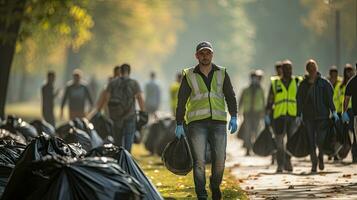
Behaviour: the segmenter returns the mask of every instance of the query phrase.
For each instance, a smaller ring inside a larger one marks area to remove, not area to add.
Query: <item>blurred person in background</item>
[[[308,74],[305,76],[298,89],[297,98],[297,122],[299,123],[303,122],[306,128],[310,147],[310,157],[312,165],[311,169],[311,173],[317,173],[317,165],[320,170],[324,170],[323,149],[323,145],[329,126],[330,115],[332,112],[333,119],[337,122],[339,118],[334,105],[333,98],[333,87],[327,79],[323,78],[318,70],[318,66],[315,60],[309,59],[306,64],[306,70]],[[318,148],[318,155],[317,157],[316,148]]]
[[[172,114],[175,115],[176,111],[177,104],[178,100],[178,93],[181,81],[182,81],[182,74],[180,73],[179,72],[176,76],[176,80],[171,84],[170,89],[170,105]]]
[[[69,81],[66,86],[64,95],[62,100],[61,107],[60,118],[63,119],[63,110],[65,105],[68,99],[69,111],[69,118],[72,119],[78,117],[80,118],[85,117],[85,113],[86,102],[89,102],[91,108],[93,106],[93,102],[88,88],[86,84],[81,80],[82,78],[82,71],[76,68],[73,72],[73,80]]]
[[[240,110],[243,114],[245,126],[244,137],[243,135],[244,141],[243,145],[246,149],[246,156],[249,156],[258,131],[260,121],[264,115],[265,107],[265,101],[264,92],[260,84],[260,79],[255,70],[250,76],[250,84],[247,88],[243,89],[242,93],[239,100],[238,110]]]
[[[161,93],[160,88],[156,80],[156,74],[155,72],[151,72],[150,75],[150,80],[145,86],[145,106],[147,113],[148,111],[149,116],[153,116],[156,120],[158,118],[156,112],[158,111],[160,104],[161,97]]]
[[[58,94],[58,90],[56,90],[54,86],[55,78],[55,72],[51,71],[50,70],[47,74],[47,79],[46,83],[42,86],[41,90],[42,100],[42,113],[43,119],[53,126],[55,127],[55,123],[54,106],[54,101],[56,97]]]
[[[272,116],[274,125],[273,126],[277,148],[277,162],[278,166],[276,172],[280,173],[285,170],[292,173],[293,169],[291,162],[291,157],[286,151],[286,141],[285,137],[286,135],[288,140],[292,135],[297,126],[295,120],[297,112],[296,101],[296,95],[297,91],[300,81],[299,77],[292,76],[292,64],[290,60],[285,60],[282,64],[282,75],[280,78],[279,76],[272,79],[272,84],[269,92],[266,109],[265,124],[269,126],[272,122],[271,117]]]

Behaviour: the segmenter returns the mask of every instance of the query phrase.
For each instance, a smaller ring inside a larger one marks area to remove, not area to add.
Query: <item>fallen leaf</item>
[[[290,189],[294,189],[294,187],[295,186],[291,185],[287,188]]]

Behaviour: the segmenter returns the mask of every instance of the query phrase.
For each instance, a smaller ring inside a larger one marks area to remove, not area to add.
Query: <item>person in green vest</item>
[[[187,136],[191,149],[193,160],[193,172],[195,187],[195,191],[199,200],[207,200],[205,168],[205,158],[206,148],[209,143],[211,150],[212,170],[212,174],[210,178],[210,188],[212,192],[212,200],[218,200],[222,199],[220,188],[223,176],[225,165],[227,138],[227,127],[226,128],[227,118],[226,103],[231,117],[228,126],[231,134],[235,132],[238,128],[237,117],[237,104],[235,94],[228,74],[224,68],[212,63],[213,53],[213,49],[211,43],[205,41],[197,44],[195,57],[198,61],[198,65],[183,70],[183,78],[179,89],[176,113],[176,118],[177,124],[175,132],[177,139],[185,135],[184,124],[187,124]]]
[[[337,70],[336,66],[332,66],[329,70],[329,75],[327,79],[328,79],[332,86],[334,90],[333,99],[336,109],[336,110],[340,117],[341,116],[342,108],[342,104],[341,100],[339,96],[340,96],[340,90],[339,90],[341,83],[341,79],[338,75],[338,68]]]
[[[276,172],[280,173],[284,171],[292,172],[293,168],[290,159],[290,155],[286,153],[285,135],[288,139],[293,133],[296,128],[296,124],[295,122],[297,110],[296,103],[296,95],[298,86],[300,81],[299,77],[292,76],[292,64],[290,60],[285,60],[282,64],[282,77],[277,78],[272,80],[272,84],[269,92],[267,104],[266,108],[265,125],[271,125],[271,114],[274,122],[273,126],[277,148],[277,162],[278,166]]]
[[[243,139],[244,137],[244,143],[243,145],[246,149],[246,156],[249,156],[252,148],[252,144],[255,140],[258,130],[260,120],[264,115],[265,105],[265,101],[264,92],[260,84],[259,80],[259,76],[253,71],[250,76],[250,81],[251,81],[249,86],[243,90],[239,100],[238,109],[243,113],[244,121],[243,123],[246,123],[245,128],[244,134]]]
[[[339,91],[340,107],[342,107],[343,109],[344,100],[346,93],[346,87],[348,83],[353,77],[355,75],[355,71],[351,64],[347,63],[344,68],[343,76],[343,80],[341,84],[340,83]],[[357,162],[357,142],[353,136],[352,141],[352,146],[351,150],[353,162]],[[352,119],[354,115],[352,107],[352,101],[349,101],[347,108],[347,110],[346,108],[344,113],[343,110],[342,108],[341,112],[346,114],[348,115],[348,118]],[[352,120],[348,123],[349,130],[353,133],[354,131],[354,121]]]
[[[182,79],[182,75],[183,74],[179,73],[176,75],[176,79],[175,82],[172,83],[170,87],[170,104],[171,110],[173,115],[175,115],[176,109],[178,98],[178,93],[180,85]]]

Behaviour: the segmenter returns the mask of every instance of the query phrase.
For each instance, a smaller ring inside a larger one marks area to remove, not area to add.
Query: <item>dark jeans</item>
[[[211,150],[212,168],[212,174],[210,180],[210,186],[212,190],[219,190],[222,181],[225,165],[227,140],[226,125],[222,124],[213,123],[209,121],[204,122],[193,122],[188,125],[188,133],[187,135],[190,145],[194,163],[193,170],[195,189],[198,198],[207,198],[207,192],[205,187],[206,183],[205,172],[205,156],[207,144],[209,142]]]
[[[287,116],[283,116],[274,120],[274,124],[273,128],[274,128],[275,137],[277,148],[277,155],[276,153],[277,159],[277,163],[279,168],[283,169],[286,163],[290,162],[291,157],[286,151],[286,141],[292,136],[294,132],[297,128],[295,121],[296,117]],[[285,140],[285,136],[287,136],[287,140]]]
[[[120,146],[118,147],[123,146],[127,151],[131,152],[131,148],[134,141],[134,137],[136,129],[136,121],[135,117],[131,117],[123,121],[114,121],[114,131],[113,138],[114,136],[115,145]]]
[[[305,124],[309,141],[310,149],[309,148],[310,154],[310,158],[313,166],[317,166],[318,160],[317,154],[316,151],[316,147],[317,147],[319,151],[318,155],[320,159],[323,159],[323,153],[324,155],[323,149],[323,145],[329,126],[329,119],[317,120],[310,120],[306,119],[308,120],[304,120],[304,124]]]

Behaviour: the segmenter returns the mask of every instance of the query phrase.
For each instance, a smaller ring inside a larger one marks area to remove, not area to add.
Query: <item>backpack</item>
[[[110,118],[114,120],[121,120],[126,118],[130,112],[132,108],[133,105],[135,105],[135,97],[134,99],[135,94],[132,87],[130,85],[131,79],[120,79],[118,84],[111,92],[111,96],[108,105]]]

